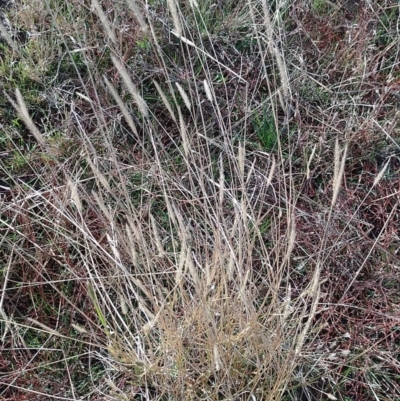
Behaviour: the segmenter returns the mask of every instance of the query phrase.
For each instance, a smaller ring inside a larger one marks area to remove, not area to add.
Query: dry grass
[[[126,1],[31,1],[18,3],[9,13],[12,26],[31,35],[11,35],[0,51],[1,86],[6,96],[0,105],[1,177],[12,189],[1,188],[0,213],[1,325],[0,396],[8,400],[327,400],[400,400],[399,321],[399,204],[398,49],[397,26],[399,7],[388,2],[343,2],[340,7],[328,1],[266,2]]]

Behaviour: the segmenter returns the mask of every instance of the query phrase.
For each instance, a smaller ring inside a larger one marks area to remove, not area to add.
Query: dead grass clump
[[[16,9],[13,23],[34,33],[30,40],[16,49],[4,47],[0,68],[7,73],[4,85],[9,103],[2,103],[1,116],[5,135],[0,138],[6,156],[0,165],[4,180],[11,184],[0,201],[2,291],[0,301],[2,347],[0,395],[8,399],[44,399],[206,400],[395,399],[398,395],[397,325],[398,241],[398,134],[396,100],[397,62],[390,52],[396,48],[393,6],[384,2],[374,5],[361,2],[341,8],[330,2],[297,2],[293,4],[184,2],[113,2],[97,0],[91,3],[69,1],[62,4],[47,1]],[[6,66],[15,63],[18,75]]]

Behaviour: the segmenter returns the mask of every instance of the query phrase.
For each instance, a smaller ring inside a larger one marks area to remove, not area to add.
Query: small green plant
[[[220,73],[219,73],[215,75],[214,80],[215,83],[225,83],[226,81],[226,79],[224,75]]]
[[[269,115],[265,109],[262,114],[256,114],[252,122],[253,129],[256,134],[260,144],[263,150],[269,152],[273,150],[277,142],[278,136],[276,129],[275,121],[273,116]]]
[[[10,165],[9,167],[11,171],[13,170],[18,171],[24,168],[28,163],[27,157],[17,150],[15,150],[12,155]]]
[[[268,218],[266,218],[260,225],[259,229],[260,233],[262,236],[266,235],[271,226],[271,220]]]
[[[312,10],[317,14],[322,15],[326,14],[329,10],[330,9],[329,5],[329,1],[325,0],[313,0],[312,5]]]
[[[137,44],[138,48],[144,51],[146,51],[150,49],[151,47],[151,43],[148,36],[144,35],[143,37],[136,41],[136,46]]]

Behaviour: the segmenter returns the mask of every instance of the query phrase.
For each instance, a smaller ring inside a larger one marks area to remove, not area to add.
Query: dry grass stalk
[[[68,186],[70,190],[70,197],[73,202],[77,208],[80,213],[82,213],[82,203],[81,203],[77,188],[76,184],[70,179],[68,179]]]
[[[16,104],[13,99],[6,94],[5,95],[14,108],[20,115],[24,123],[30,131],[35,138],[39,145],[44,148],[46,144],[45,140],[43,136],[40,132],[31,118],[21,93],[18,87],[15,91],[17,100]]]
[[[278,93],[283,110],[287,110],[287,105],[290,98],[289,81],[287,73],[287,69],[285,65],[284,59],[281,54],[275,43],[274,32],[274,25],[271,19],[269,9],[267,2],[263,2],[264,22],[266,30],[267,38],[267,43],[269,51],[274,55],[277,63],[278,71],[280,76],[281,82],[281,88],[282,94]]]
[[[177,120],[175,114],[171,105],[165,94],[158,83],[156,81],[152,81],[155,86],[157,90],[157,91],[161,98],[164,104],[174,121],[176,124]]]
[[[110,24],[106,15],[105,15],[103,10],[101,6],[98,1],[99,0],[92,0],[92,6],[99,18],[107,34],[107,35],[111,40],[116,47],[117,45],[117,39],[114,31]]]
[[[334,162],[334,166],[333,189],[333,193],[331,203],[332,207],[334,206],[337,200],[337,197],[339,193],[344,172],[345,165],[347,156],[348,144],[346,143],[341,160],[340,155],[341,152],[338,140],[337,138],[335,142]]]
[[[133,13],[134,18],[136,19],[139,24],[141,29],[144,33],[148,32],[149,29],[144,17],[139,6],[136,1],[137,0],[127,0],[127,2]]]
[[[179,15],[178,14],[178,7],[175,0],[167,0],[167,4],[172,17],[173,22],[175,31],[175,34],[179,37],[181,37],[183,32],[181,24]]]
[[[185,104],[185,105],[189,111],[192,109],[191,103],[189,98],[184,90],[181,85],[177,82],[176,81],[176,86]]]
[[[132,133],[135,135],[136,139],[140,142],[140,138],[135,124],[131,115],[126,106],[117,92],[110,82],[108,81],[106,77],[104,77],[104,80],[108,89],[116,101],[118,106],[122,113],[130,128]]]
[[[114,65],[117,69],[121,76],[125,85],[132,96],[139,109],[139,110],[144,117],[148,117],[148,108],[145,102],[139,93],[130,76],[128,72],[122,63],[115,57],[111,56],[112,61]]]

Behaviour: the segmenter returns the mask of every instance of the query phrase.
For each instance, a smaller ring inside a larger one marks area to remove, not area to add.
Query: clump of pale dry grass
[[[76,311],[70,322],[77,337],[74,341],[57,324],[54,328],[38,319],[29,318],[26,323],[49,336],[90,346],[92,358],[105,365],[107,377],[99,391],[119,393],[127,398],[136,391],[154,399],[218,399],[252,398],[278,399],[287,387],[311,322],[312,314],[297,307],[287,287],[291,253],[296,234],[293,218],[293,201],[285,198],[290,192],[290,180],[282,188],[283,203],[269,204],[272,181],[278,176],[284,177],[284,164],[260,153],[269,169],[262,171],[256,166],[254,157],[241,142],[234,144],[231,131],[223,122],[222,113],[207,65],[209,59],[216,61],[196,38],[186,39],[179,22],[182,17],[175,2],[168,2],[179,44],[193,46],[204,64],[206,98],[198,85],[189,95],[179,82],[164,89],[154,80],[154,85],[179,135],[174,141],[175,151],[167,150],[159,143],[158,132],[167,130],[160,126],[140,93],[120,55],[112,56],[112,61],[133,101],[129,106],[121,99],[125,95],[105,77],[105,83],[135,137],[138,151],[147,149],[140,164],[132,160],[122,165],[107,129],[100,128],[99,133],[106,148],[106,157],[99,154],[82,128],[82,156],[87,165],[85,173],[72,166],[62,173],[68,181],[65,192],[51,191],[50,198],[39,192],[31,198],[37,205],[31,218],[51,232],[55,243],[62,241],[75,260],[66,267],[65,275],[78,282],[85,297],[91,304],[89,313],[62,294],[60,299]],[[211,107],[221,134],[209,137],[206,127],[194,121],[195,114],[202,110],[204,103]],[[46,153],[46,140],[29,118],[21,95],[18,91],[18,104],[11,102]],[[95,1],[94,9],[113,45],[119,50],[114,29],[99,3]],[[259,227],[265,218],[263,208],[271,213],[271,237],[274,253],[266,245]],[[160,60],[163,56],[150,15],[135,14],[142,28],[149,24]],[[79,97],[92,106],[98,122],[105,122],[105,109],[95,106],[89,94],[81,93]],[[133,189],[127,184],[132,174],[140,174],[142,183]],[[7,326],[16,336],[18,324],[6,316]],[[132,106],[140,113],[140,128],[130,115]],[[88,209],[96,215],[96,227],[88,226]],[[131,382],[131,386],[117,386],[121,375]],[[48,284],[45,265],[38,273]],[[58,217],[42,223],[41,214]],[[58,250],[52,247],[44,253],[57,256]],[[87,192],[87,180],[94,182],[93,191]],[[267,45],[272,46],[273,37],[270,31]],[[66,168],[55,160],[57,170]],[[183,100],[183,106],[176,101],[179,95]],[[310,322],[303,327],[302,317]],[[131,7],[137,11],[139,7],[132,2]],[[221,70],[231,68],[220,63]],[[314,296],[314,287],[306,297]],[[284,68],[280,55],[278,66]],[[287,96],[286,81],[283,94]],[[70,394],[74,394],[72,380]],[[185,115],[182,106],[189,112]]]
[[[358,209],[350,211],[344,224],[338,208],[350,148],[346,138],[329,142],[330,158],[323,167],[332,172],[327,200],[321,207],[301,194],[298,176],[307,181],[315,170],[316,144],[305,164],[305,173],[295,165],[298,150],[289,125],[293,102],[280,17],[259,1],[230,11],[239,21],[248,21],[251,40],[259,56],[252,62],[261,70],[253,74],[220,55],[220,42],[204,24],[198,2],[167,1],[168,11],[132,0],[117,6],[93,0],[90,17],[98,20],[95,31],[103,40],[94,61],[91,54],[94,38],[90,37],[87,44],[75,40],[68,57],[82,52],[88,75],[78,74],[76,96],[68,104],[63,128],[68,137],[68,159],[61,156],[47,127],[36,126],[19,90],[10,101],[39,145],[43,167],[34,171],[54,180],[38,189],[23,181],[2,205],[4,240],[10,252],[5,271],[0,307],[5,349],[18,368],[3,375],[4,395],[23,391],[32,396],[53,396],[63,399],[86,399],[207,400],[279,400],[294,394],[298,388],[312,389],[316,395],[334,399],[333,351],[318,337],[326,328],[325,313],[330,313],[330,295],[322,289],[336,249],[341,249],[357,222]],[[254,137],[249,123],[262,108],[269,107],[278,142],[270,153],[253,146]],[[135,61],[126,44],[140,46],[146,49]],[[52,382],[44,374],[55,365],[60,372]],[[258,88],[267,79],[266,101],[259,96]],[[330,386],[313,387],[320,376],[326,378]],[[382,179],[386,165],[371,184],[374,189]],[[53,28],[63,36],[62,17]],[[132,20],[137,21],[132,33],[124,37]],[[128,132],[129,139],[119,145],[119,135]],[[305,225],[310,224],[310,242],[305,237]],[[82,29],[79,19],[73,19],[77,33]],[[24,355],[22,365],[15,356],[19,352]],[[185,23],[190,20],[196,22],[191,29]],[[155,65],[143,67],[150,58]],[[21,305],[30,305],[23,315]]]

